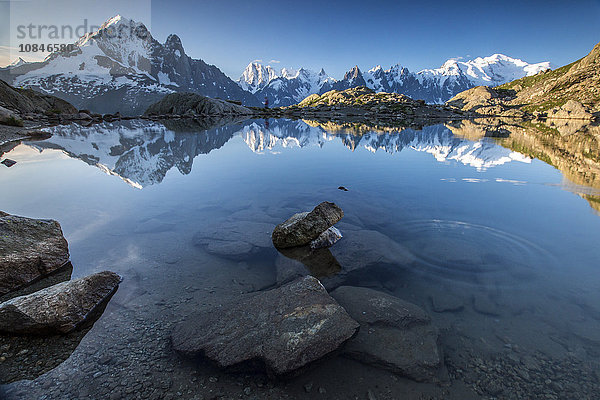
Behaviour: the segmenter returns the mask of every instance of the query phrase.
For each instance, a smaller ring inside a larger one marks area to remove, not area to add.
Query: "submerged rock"
[[[114,293],[119,285],[120,279],[119,275],[109,271],[105,271],[82,278],[54,285],[29,295],[17,297],[0,304],[0,332],[19,334],[41,334],[68,333],[94,318]]]
[[[0,296],[30,284],[36,280],[57,270],[67,263],[69,259],[68,244],[62,233],[60,225],[57,221],[36,219],[15,216],[0,212]]]
[[[344,239],[337,245],[331,248],[332,254],[342,266],[342,271],[346,273],[355,270],[381,264],[408,265],[415,260],[414,255],[406,248],[387,236],[377,231],[371,230],[348,230]]]
[[[284,248],[307,245],[317,238],[325,231],[341,220],[344,214],[342,210],[335,204],[330,202],[322,202],[310,212],[304,212],[295,214],[284,222],[276,226],[272,234],[272,240],[274,245],[279,248]]]
[[[365,363],[384,368],[417,381],[438,381],[442,365],[442,359],[437,345],[438,333],[437,329],[432,326],[430,319],[426,312],[417,306],[392,296],[371,289],[358,287],[341,286],[330,294],[346,309],[350,316],[360,323],[360,330],[357,336],[348,342],[344,348],[344,354]]]
[[[217,225],[206,226],[194,235],[193,240],[194,245],[205,248],[207,252],[220,256],[233,259],[243,259],[266,248],[273,248],[270,239],[270,234],[273,224],[250,221],[236,221],[234,222],[223,222]]]
[[[244,295],[229,302],[193,315],[177,326],[171,337],[174,350],[188,356],[196,356],[203,355],[214,361],[222,368],[238,366],[252,366],[257,363],[265,368],[269,374],[280,375],[287,374],[323,357],[335,350],[355,334],[359,326],[336,301],[330,297],[316,278],[307,276],[275,289],[268,291]]]

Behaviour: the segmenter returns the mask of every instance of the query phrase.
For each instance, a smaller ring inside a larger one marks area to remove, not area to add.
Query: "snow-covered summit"
[[[257,62],[251,62],[246,68],[237,82],[242,89],[247,90],[254,94],[262,101],[265,97],[269,99],[271,105],[276,106],[284,106],[296,103],[300,101],[310,94],[319,93],[323,87],[329,88],[336,81],[328,75],[322,67],[319,72],[308,69],[302,67],[297,69],[293,68],[282,68],[278,70],[269,65],[264,65]]]
[[[494,86],[527,76],[534,75],[551,67],[549,62],[543,62],[534,64],[530,64],[520,59],[512,58],[502,54],[495,54],[488,57],[478,57],[473,60],[465,61],[461,61],[453,59],[447,60],[440,68],[434,69],[425,69],[417,73],[420,80],[429,79],[445,80],[449,77],[453,77],[464,75],[475,86],[483,85]]]
[[[163,44],[154,39],[144,24],[118,15],[104,22],[96,31],[88,33],[78,39],[70,51],[53,52],[43,62],[29,63],[0,70],[0,78],[16,86],[30,87],[63,98],[78,107],[102,113],[120,112],[127,115],[142,114],[149,105],[157,101],[167,93],[178,92],[192,92],[211,97],[238,100],[249,106],[260,105],[251,93],[242,89],[216,67],[186,55],[180,38],[172,33]]]

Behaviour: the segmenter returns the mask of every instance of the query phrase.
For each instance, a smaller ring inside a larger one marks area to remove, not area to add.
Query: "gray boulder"
[[[15,334],[51,334],[71,332],[98,315],[102,308],[114,293],[119,285],[120,279],[119,275],[109,271],[105,271],[82,278],[54,285],[29,295],[17,297],[0,304],[0,332]]]
[[[310,212],[304,212],[295,214],[290,218],[284,222],[276,226],[272,234],[272,240],[274,245],[279,248],[284,248],[307,245],[317,238],[325,231],[341,220],[344,214],[342,210],[336,204],[329,202],[322,202]]]
[[[0,296],[30,284],[36,280],[57,270],[67,263],[69,259],[68,244],[64,237],[59,222],[52,220],[44,220],[15,216],[0,212]]]
[[[23,126],[22,125],[23,123],[20,117],[10,110],[7,109],[1,106],[0,107],[0,124],[19,125]]]
[[[251,110],[245,107],[223,100],[210,98],[193,93],[174,93],[165,96],[158,102],[151,105],[144,114],[149,115],[175,115],[186,116],[209,115],[240,114],[244,115],[253,114]]]
[[[184,355],[192,357],[203,355],[214,361],[222,368],[260,365],[271,375],[283,375],[288,374],[313,362],[336,350],[356,333],[358,325],[336,301],[331,298],[316,278],[307,276],[270,291],[248,294],[213,308],[201,311],[178,325],[171,336],[173,348]]]
[[[591,113],[589,109],[579,102],[571,99],[566,102],[563,106],[554,108],[548,112],[548,119],[569,119],[592,120],[596,119],[592,113]]]
[[[422,309],[417,306],[381,292],[366,288],[341,286],[330,294],[345,308],[352,318],[360,322],[360,330],[357,336],[348,342],[344,348],[344,354],[359,361],[389,370],[417,381],[435,382],[439,380],[442,366],[442,358],[437,346],[438,332],[431,324],[430,318]]]

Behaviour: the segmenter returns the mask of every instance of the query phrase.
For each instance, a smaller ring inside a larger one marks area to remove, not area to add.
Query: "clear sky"
[[[149,24],[154,37],[162,43],[171,32],[179,35],[188,55],[215,65],[232,78],[237,79],[247,64],[256,59],[280,67],[305,67],[317,70],[322,67],[331,75],[339,78],[356,63],[363,70],[379,64],[386,68],[398,62],[412,70],[438,67],[449,58],[485,56],[500,52],[530,62],[550,61],[554,66],[564,65],[585,55],[600,39],[600,0],[546,1],[410,1],[310,1],[217,0],[191,1],[142,1],[142,6],[131,6],[131,2],[110,0],[101,2],[88,2],[95,5],[91,19],[105,19],[116,13]],[[53,10],[43,12],[46,19],[74,16],[77,10],[66,6],[62,9],[55,0]],[[81,5],[88,3],[80,0],[74,3]],[[0,38],[6,39],[0,27]],[[30,7],[33,15],[36,7]]]

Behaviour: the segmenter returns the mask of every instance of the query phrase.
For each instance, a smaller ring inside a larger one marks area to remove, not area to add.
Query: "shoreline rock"
[[[171,341],[174,349],[181,354],[188,357],[204,356],[213,361],[221,368],[256,369],[266,369],[267,373],[277,376],[286,375],[305,367],[309,364],[322,358],[336,350],[356,333],[359,325],[348,314],[327,292],[316,278],[307,276],[272,290],[244,295],[216,307],[202,311],[189,317],[177,326],[171,336]]]
[[[113,295],[117,289],[121,279],[119,275],[109,271],[105,271],[75,280],[59,283],[28,295],[17,297],[0,304],[0,332],[12,334],[65,334],[77,329],[94,318]]]
[[[358,335],[347,343],[342,353],[361,362],[386,369],[420,382],[437,382],[441,380],[443,359],[438,348],[438,330],[431,324],[431,320],[427,313],[419,307],[390,295],[371,289],[359,287],[341,286],[330,294],[361,325]]]
[[[64,237],[59,222],[51,220],[34,219],[11,215],[0,211],[0,296],[29,285],[37,280],[62,268],[69,260],[68,244]]]

